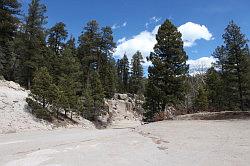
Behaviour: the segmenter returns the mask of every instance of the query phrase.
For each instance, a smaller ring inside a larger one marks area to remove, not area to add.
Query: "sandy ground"
[[[27,108],[26,97],[28,96],[29,92],[16,83],[7,81],[0,80],[0,134],[3,133],[8,133],[24,131],[41,130],[50,130],[51,126],[42,121],[35,118],[29,113]]]
[[[250,121],[246,120],[234,120],[232,121],[168,121],[150,124],[138,127],[134,129],[117,129],[95,130],[71,129],[64,129],[48,131],[37,131],[0,135],[0,166],[81,166],[85,165],[92,166],[161,166],[165,165],[176,166],[234,166],[248,166],[250,162]]]
[[[40,120],[36,118],[29,112],[28,107],[26,100],[30,92],[21,87],[20,86],[19,84],[12,82],[8,81],[0,80],[0,134],[5,133],[16,133],[25,131],[48,130],[52,130],[52,128],[57,127],[55,124],[53,124]],[[76,121],[80,124],[74,125],[65,123],[64,127],[70,127],[68,128],[76,127],[91,128],[95,128],[94,124],[87,120],[80,117],[77,118],[73,117],[75,121]]]

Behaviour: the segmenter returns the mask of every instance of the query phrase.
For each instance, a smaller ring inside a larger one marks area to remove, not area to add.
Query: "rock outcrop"
[[[138,105],[136,104],[135,97],[130,96],[127,94],[115,94],[112,100],[106,100],[105,104],[108,108],[108,112],[98,117],[99,122],[100,121],[108,127],[111,128],[121,128],[134,127],[140,125],[141,125],[142,120],[142,116],[139,112],[138,109]]]

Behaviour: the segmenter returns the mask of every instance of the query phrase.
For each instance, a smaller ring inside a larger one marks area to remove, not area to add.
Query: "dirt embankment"
[[[58,123],[49,123],[47,122],[34,117],[30,112],[26,99],[31,91],[29,91],[23,88],[18,84],[14,82],[2,80],[0,80],[0,134],[5,133],[11,133],[27,131],[40,130],[50,130],[58,127]],[[73,125],[69,123],[64,119],[63,120],[65,123],[64,127],[75,127],[90,128],[94,128],[93,124],[87,120],[83,118],[76,118],[73,120],[77,122],[78,123]]]
[[[192,114],[182,115],[175,117],[174,120],[220,120],[237,119],[250,119],[250,111],[227,111],[223,112],[208,112]]]

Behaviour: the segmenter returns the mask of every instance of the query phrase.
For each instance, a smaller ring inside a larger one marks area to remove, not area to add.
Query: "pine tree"
[[[76,57],[77,52],[76,51],[75,39],[72,35],[70,38],[66,43],[66,47],[72,50],[72,55],[73,53]]]
[[[15,35],[15,33],[17,29],[19,20],[18,20],[17,16],[20,12],[20,7],[21,7],[20,3],[16,0],[1,0],[0,3],[0,43],[2,47],[3,45],[6,41],[12,40]]]
[[[194,106],[197,111],[206,111],[208,108],[208,102],[207,93],[204,87],[200,87],[198,91],[198,93],[196,97],[194,102]]]
[[[105,96],[106,98],[110,98],[113,97],[114,94],[116,89],[116,74],[115,61],[113,57],[113,53],[116,46],[116,45],[113,40],[113,33],[111,28],[109,27],[103,27],[101,31],[101,56],[97,59],[99,59],[97,63],[98,63],[98,67],[97,71],[99,71],[99,74],[102,79],[101,80],[104,91]]]
[[[131,70],[130,87],[130,92],[134,94],[139,94],[137,93],[143,94],[143,68],[142,63],[144,63],[142,54],[140,53],[142,52],[137,51],[133,56],[131,62],[132,66]]]
[[[65,41],[68,35],[68,33],[66,29],[65,30],[66,25],[62,22],[58,22],[60,23],[56,23],[49,31],[48,41],[49,47],[57,54],[55,55],[60,55],[60,54],[65,46],[64,40]]]
[[[110,59],[106,62],[103,62],[105,63],[101,66],[100,75],[101,81],[102,83],[105,96],[105,98],[111,98],[113,97],[115,92],[116,92],[117,84],[117,77],[116,70],[115,61],[114,59]]]
[[[26,16],[26,23],[25,27],[26,35],[28,35],[28,39],[31,40],[38,42],[41,44],[45,44],[45,39],[44,26],[47,22],[47,18],[45,15],[45,14],[47,11],[47,9],[45,5],[40,2],[42,1],[38,0],[32,0],[30,4],[29,3],[28,16]]]
[[[217,47],[212,55],[216,60],[217,58],[216,64],[215,62],[215,67],[221,70],[222,74],[224,72],[225,68],[225,64],[227,60],[227,51],[225,47],[225,46],[222,45],[222,46]]]
[[[115,44],[113,40],[113,33],[110,27],[105,27],[100,29],[99,24],[95,20],[91,20],[93,21],[88,22],[82,34],[79,38],[78,56],[81,62],[84,79],[83,81],[85,85],[84,86],[86,89],[86,85],[91,84],[90,80],[92,71],[96,71],[101,78],[101,84],[104,91],[105,97],[110,98],[112,97],[115,91],[116,85],[116,80],[115,67],[113,55]]]
[[[236,25],[232,20],[226,28],[223,37],[224,41],[226,50],[227,50],[227,58],[225,64],[224,78],[226,89],[230,94],[229,95],[231,98],[229,107],[232,109],[236,109],[238,108],[243,111],[245,110],[245,106],[248,94],[247,76],[248,68],[247,59],[250,55],[249,54],[249,50],[247,44],[248,40],[246,39],[245,35],[241,33],[240,27]]]
[[[144,107],[147,112],[146,115],[149,115],[148,119],[152,119],[152,115],[160,111],[165,111],[166,106],[173,105],[177,105],[184,100],[186,88],[185,80],[188,72],[188,66],[186,62],[188,58],[183,48],[183,42],[181,38],[181,34],[175,26],[167,19],[160,27],[156,36],[157,43],[154,48],[154,53],[153,51],[148,59],[152,62],[152,66],[149,67],[148,74],[148,82],[146,90],[146,102]]]
[[[78,91],[80,91],[80,62],[79,62],[77,57],[76,57],[74,48],[70,45],[66,44],[65,49],[62,51],[61,56],[57,56],[56,60],[58,61],[58,67],[56,72],[54,72],[54,81],[59,87],[61,94],[61,99],[59,105],[60,103],[61,108],[63,108],[65,112],[65,117],[67,114],[67,112],[79,112],[77,111],[78,107],[77,104],[79,100],[79,96],[77,94]]]
[[[15,71],[15,67],[17,59],[17,55],[15,53],[14,47],[14,42],[12,41],[6,41],[3,47],[0,46],[1,48],[1,52],[0,56],[1,60],[2,71],[0,66],[0,75],[2,74],[6,80],[13,81],[15,80],[15,75],[14,77]]]
[[[91,20],[93,21],[88,22],[82,34],[79,38],[78,57],[81,63],[83,80],[82,92],[84,92],[85,98],[84,104],[84,108],[88,109],[92,107],[92,110],[85,110],[89,119],[93,119],[94,117],[98,115],[103,108],[104,101],[104,97],[110,97],[113,95],[115,86],[114,76],[113,74],[115,70],[112,68],[114,67],[113,62],[112,53],[115,46],[113,42],[113,38],[111,28],[107,27],[100,29],[98,24],[95,20]],[[87,104],[86,101],[94,104]]]
[[[55,89],[53,84],[53,80],[48,71],[47,68],[40,68],[40,69],[36,71],[34,78],[34,83],[32,87],[31,92],[33,96],[36,100],[38,102],[42,103],[42,107],[45,108],[46,108],[48,104],[52,102],[55,98],[52,97],[52,93],[51,90],[54,89]]]
[[[248,57],[248,62],[247,60],[248,64],[248,68],[247,72],[248,70],[247,75],[247,86],[248,84],[247,88],[247,92],[245,93],[247,93],[246,100],[246,107],[249,112],[250,108],[250,57],[249,55]],[[248,53],[250,56],[250,51],[248,51]]]
[[[99,115],[104,105],[104,97],[105,97],[103,88],[101,82],[99,74],[95,71],[92,71],[91,76],[91,96],[93,100],[94,109],[93,112],[93,116]]]
[[[69,53],[72,58],[73,57],[75,56],[70,54],[74,53],[70,51],[72,50],[71,49],[65,42],[66,39],[68,34],[67,30],[65,28],[65,24],[61,22],[56,24],[49,30],[48,41],[48,45],[50,49],[51,53],[48,53],[49,57],[46,57],[47,60],[51,60],[49,61],[47,61],[49,66],[47,67],[51,70],[49,70],[53,77],[55,83],[58,84],[60,75],[61,75],[62,71],[61,67],[64,65],[66,65],[63,58],[65,58],[65,52],[67,53],[66,58],[68,58],[67,56]],[[66,46],[69,49],[65,50]]]
[[[130,74],[129,69],[130,71],[129,62],[126,54],[125,53],[122,59],[117,61],[117,66],[118,82],[118,91],[121,93],[128,93],[129,91],[129,84]]]
[[[78,57],[81,63],[84,79],[83,81],[85,85],[90,84],[90,79],[91,75],[90,74],[92,70],[97,70],[98,66],[98,64],[97,63],[100,52],[101,41],[101,37],[99,25],[96,20],[91,20],[93,21],[88,22],[86,26],[85,25],[84,30],[79,38],[78,43],[79,43],[78,52]]]
[[[17,17],[18,14],[19,16],[21,4],[16,0],[2,0],[4,1],[0,1],[0,75],[2,75],[8,80],[14,80],[14,72],[15,64],[17,56],[14,51],[14,46],[13,39],[15,38],[19,21]]]
[[[31,84],[33,76],[33,74],[37,68],[44,66],[45,62],[45,61],[42,54],[43,51],[47,52],[46,48],[47,50],[45,39],[45,30],[44,26],[46,23],[46,18],[45,14],[46,10],[46,6],[42,4],[41,4],[40,0],[31,0],[33,1],[29,4],[28,15],[26,18],[25,29],[25,47],[26,47],[21,57],[22,75],[24,81],[27,88],[30,89]]]
[[[93,112],[94,107],[94,103],[93,98],[91,92],[91,88],[89,84],[85,89],[83,94],[84,98],[83,101],[83,105],[82,116],[87,119],[92,120],[93,120],[93,116],[94,112],[93,114],[94,110]]]
[[[214,109],[212,110],[220,111],[225,109],[226,101],[227,100],[225,97],[225,92],[223,84],[222,76],[220,72],[216,71],[213,67],[209,69],[208,70],[206,74],[206,79],[205,84],[206,82],[207,95],[209,107],[209,109]]]

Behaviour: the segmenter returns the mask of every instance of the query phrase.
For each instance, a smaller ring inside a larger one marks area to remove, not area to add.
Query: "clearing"
[[[181,120],[179,121],[166,121],[140,126],[135,128],[96,130],[89,130],[76,128],[72,129],[62,129],[47,131],[35,131],[0,135],[0,166],[14,166],[18,165],[23,166],[81,166],[85,165],[92,166],[135,166],[139,165],[148,166],[160,166],[164,165],[177,166],[212,166],[247,166],[250,162],[250,120],[229,120],[207,121]]]

